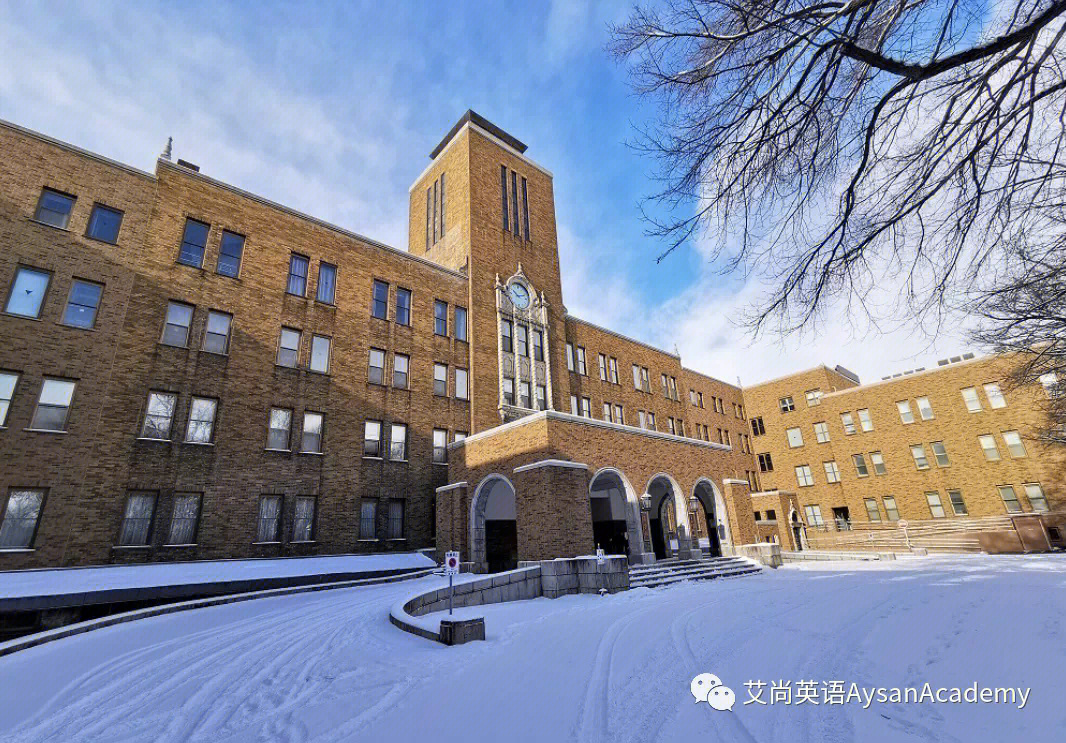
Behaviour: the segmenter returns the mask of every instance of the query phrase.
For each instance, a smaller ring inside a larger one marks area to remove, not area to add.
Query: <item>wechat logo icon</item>
[[[704,701],[715,710],[732,710],[735,703],[735,694],[733,690],[723,685],[721,680],[716,676],[710,673],[702,673],[693,678],[690,684],[690,691],[697,704]]]

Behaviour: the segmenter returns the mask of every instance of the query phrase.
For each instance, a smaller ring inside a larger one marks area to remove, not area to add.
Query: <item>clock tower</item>
[[[543,409],[566,409],[569,382],[563,355],[565,344],[565,310],[562,300],[552,174],[526,156],[526,145],[473,111],[467,111],[430,154],[431,162],[410,189],[409,252],[466,274],[469,284],[469,343],[471,394],[471,434]]]

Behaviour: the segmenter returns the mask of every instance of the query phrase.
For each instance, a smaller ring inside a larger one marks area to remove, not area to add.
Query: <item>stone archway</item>
[[[694,486],[693,495],[698,501],[702,507],[707,525],[710,556],[715,557],[725,554],[732,554],[733,544],[729,522],[728,514],[723,497],[715,484],[708,478],[699,478]],[[697,545],[692,546],[696,549]]]
[[[496,572],[517,568],[517,529],[514,485],[506,476],[494,474],[485,477],[477,487],[471,503],[470,528],[470,556],[476,572]]]
[[[635,491],[621,471],[612,467],[604,467],[596,472],[590,480],[589,493],[594,542],[608,553],[625,554],[631,563],[642,563],[643,541],[640,523],[640,506]]]
[[[652,550],[656,559],[674,558],[689,559],[691,555],[691,529],[688,515],[687,500],[674,478],[665,473],[659,473],[650,479],[646,488],[647,506]]]
[[[806,537],[804,525],[797,512],[795,507],[790,507],[789,520],[789,525],[792,533],[793,549],[800,552],[806,548]]]

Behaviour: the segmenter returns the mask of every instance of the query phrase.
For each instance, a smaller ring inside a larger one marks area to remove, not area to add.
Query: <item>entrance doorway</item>
[[[627,523],[627,503],[622,484],[616,474],[606,471],[595,478],[590,487],[590,505],[594,544],[608,555],[629,555],[629,541]]]
[[[517,531],[515,499],[515,491],[510,482],[502,476],[492,476],[482,483],[475,495],[472,526],[472,560],[481,564],[490,572],[499,572],[516,568],[518,560]]]
[[[695,493],[704,517],[707,529],[707,542],[706,549],[710,557],[722,557],[720,528],[718,522],[714,492],[710,484],[705,481],[701,481],[696,485]],[[701,543],[700,548],[705,547]]]
[[[680,539],[675,492],[671,482],[664,476],[658,476],[648,485],[648,493],[651,499],[649,514],[649,524],[653,552],[657,560],[667,559],[676,555],[680,546]]]

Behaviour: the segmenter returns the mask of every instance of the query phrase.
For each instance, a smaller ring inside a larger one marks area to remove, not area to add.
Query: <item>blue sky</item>
[[[0,117],[150,171],[168,136],[174,136],[174,154],[199,164],[204,173],[398,247],[406,247],[407,188],[428,162],[427,153],[466,109],[471,107],[529,145],[528,155],[554,173],[565,301],[570,312],[671,350],[677,345],[685,364],[728,381],[750,383],[820,363],[843,364],[870,380],[966,349],[959,337],[950,334],[934,341],[905,327],[879,327],[851,321],[844,307],[832,314],[817,335],[753,341],[734,322],[763,288],[757,278],[721,277],[698,246],[681,249],[660,265],[654,262],[663,245],[645,237],[638,204],[653,189],[652,164],[627,146],[637,125],[654,114],[629,88],[626,72],[606,51],[609,23],[625,20],[629,4],[614,2],[491,3],[487,2],[413,3],[57,3],[0,1]]]

